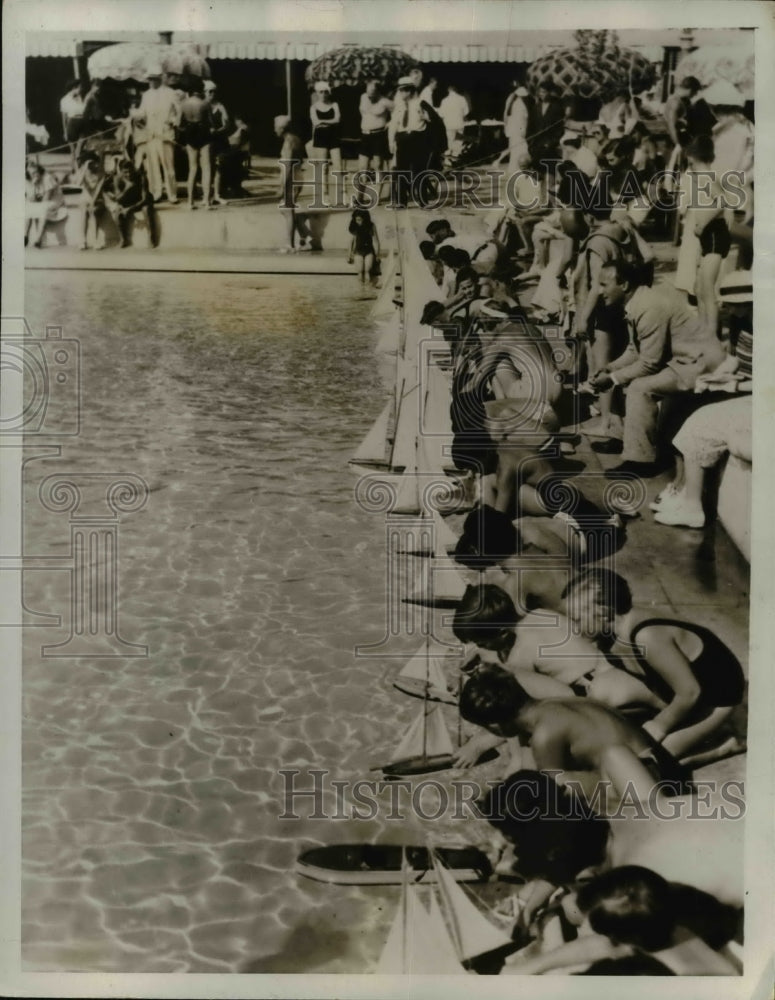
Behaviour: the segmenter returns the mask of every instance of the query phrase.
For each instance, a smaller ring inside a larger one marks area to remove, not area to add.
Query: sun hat
[[[715,105],[744,107],[745,103],[745,99],[741,92],[732,84],[728,81],[719,79],[702,92],[701,97],[710,105]]]
[[[750,270],[729,272],[723,280],[719,290],[722,303],[748,303],[753,301],[752,276]]]

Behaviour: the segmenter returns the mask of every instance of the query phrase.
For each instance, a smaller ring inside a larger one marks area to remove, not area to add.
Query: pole
[[[292,96],[291,87],[291,64],[290,59],[286,57],[285,63],[286,77],[286,91],[287,113],[288,117],[292,117],[292,105],[291,100]]]

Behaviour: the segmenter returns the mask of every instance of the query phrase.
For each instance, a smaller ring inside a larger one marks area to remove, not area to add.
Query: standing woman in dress
[[[335,171],[341,170],[340,130],[341,114],[338,104],[332,100],[328,82],[318,81],[315,85],[315,95],[310,111],[312,130],[312,158],[329,161]],[[324,174],[328,179],[328,168]],[[326,182],[324,189],[329,188]]]

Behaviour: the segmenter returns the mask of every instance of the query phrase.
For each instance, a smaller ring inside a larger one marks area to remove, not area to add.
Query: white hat
[[[516,96],[523,97],[528,96],[528,90],[523,86],[518,86],[515,91]]]
[[[414,79],[410,76],[402,76],[398,81],[398,88],[406,86],[416,89],[416,85]]]
[[[330,92],[330,87],[327,81],[317,81],[314,85],[314,89],[317,93]]]
[[[162,68],[160,64],[150,65],[146,71],[146,76],[148,79],[155,78],[161,78],[163,74],[162,73]]]
[[[217,89],[217,84],[212,80],[203,80],[203,87],[205,91],[211,91]]]
[[[719,291],[722,303],[749,303],[753,301],[753,295],[752,276],[750,271],[735,271],[726,275],[722,282]]]
[[[744,107],[745,103],[745,99],[741,92],[732,84],[728,81],[724,80],[718,80],[701,93],[701,97],[710,105],[723,105],[740,107]]]

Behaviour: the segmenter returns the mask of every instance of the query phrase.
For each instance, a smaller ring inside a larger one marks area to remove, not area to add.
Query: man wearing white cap
[[[162,74],[161,67],[153,67],[148,74],[149,88],[142,97],[139,109],[140,114],[144,113],[147,124],[146,166],[150,190],[155,202],[162,198],[162,178],[169,203],[175,204],[178,200],[174,161],[174,149],[175,129],[180,121],[180,110],[177,98],[173,90],[162,83]]]

